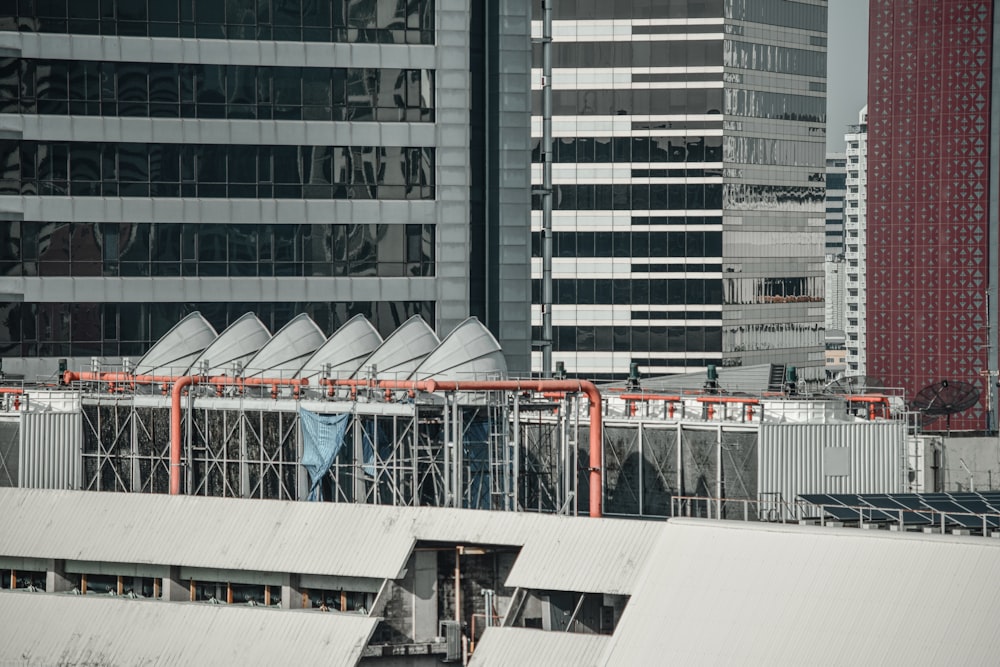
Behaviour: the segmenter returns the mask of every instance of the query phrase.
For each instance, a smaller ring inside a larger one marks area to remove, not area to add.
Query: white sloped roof
[[[515,665],[544,665],[548,667],[590,667],[596,665],[610,640],[610,636],[602,635],[548,631],[536,629],[509,627],[492,627],[486,629],[482,638],[476,645],[475,650],[469,663],[470,667],[507,667]]]
[[[0,489],[0,556],[25,557],[29,554],[50,554],[56,558],[227,569],[396,579],[405,564],[413,544],[412,523],[401,521],[398,507],[145,494],[117,494],[92,492]]]
[[[384,342],[375,328],[363,315],[356,315],[341,327],[307,360],[302,369],[300,377],[311,379],[320,375],[326,365],[330,364],[330,377],[338,379],[351,377],[360,367],[363,361]]]
[[[684,519],[668,521],[613,635],[600,665],[661,665],[667,657],[675,664],[843,665],[873,664],[968,665],[996,664],[1000,646],[995,620],[1000,618],[1000,540],[868,530]]]
[[[166,665],[315,664],[349,666],[357,663],[379,619],[359,614],[281,610],[247,606],[182,603],[92,595],[81,596],[5,591],[0,592],[0,623],[4,639],[0,648],[0,662],[27,666],[58,665]]]
[[[376,366],[378,378],[382,380],[405,380],[441,342],[429,325],[419,316],[413,316],[392,333],[368,358],[363,361],[352,377],[356,377],[361,373],[366,373],[372,366]]]
[[[278,331],[245,365],[244,377],[293,378],[299,373],[305,363],[325,341],[325,336],[316,323],[306,314],[299,314]]]
[[[492,334],[478,319],[471,317],[459,324],[441,343],[435,350],[428,355],[412,375],[411,379],[422,380],[434,377],[461,380],[505,379],[507,370],[506,361],[501,347]]]
[[[207,359],[210,365],[209,376],[226,374],[231,375],[234,362],[244,364],[265,345],[271,336],[264,324],[252,313],[246,313],[230,325],[195,361],[189,370],[193,373],[200,372],[200,364]]]
[[[505,584],[509,587],[624,594],[633,593],[641,568],[665,524],[661,522],[429,507],[412,508],[345,503],[316,503],[270,500],[0,488],[0,556],[19,558],[52,558],[101,562],[140,563],[265,572],[287,572],[382,579],[399,577],[416,541],[518,546],[522,548]]]
[[[180,375],[186,373],[192,363],[217,337],[216,331],[199,312],[193,312],[178,322],[146,352],[136,365],[134,373],[141,375]]]

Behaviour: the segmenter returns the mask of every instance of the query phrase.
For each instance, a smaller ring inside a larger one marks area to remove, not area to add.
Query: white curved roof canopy
[[[362,364],[384,341],[371,323],[363,315],[356,315],[333,333],[330,337],[309,359],[304,365],[299,377],[311,379],[318,376],[329,363],[329,377],[335,379],[349,378],[360,368]]]
[[[415,380],[434,378],[459,380],[480,380],[505,378],[507,371],[506,361],[501,347],[492,334],[476,317],[470,317],[458,325],[431,354],[427,356],[410,377]]]
[[[316,323],[306,314],[300,314],[294,318],[274,335],[244,366],[244,377],[293,378],[301,371],[305,363],[325,341],[325,336]]]
[[[215,330],[199,312],[192,312],[177,323],[148,350],[135,366],[134,373],[140,375],[167,375],[174,376],[183,374],[191,367],[192,362],[219,337]]]
[[[361,373],[367,373],[374,366],[379,380],[402,380],[407,378],[440,343],[435,333],[420,316],[413,316],[392,333],[371,355],[362,362],[359,368],[351,377],[357,377]]]
[[[237,362],[244,365],[267,343],[271,336],[264,324],[252,313],[246,313],[230,325],[195,361],[190,368],[190,372],[201,372],[200,366],[205,360],[210,364],[207,376],[233,375],[233,365]]]

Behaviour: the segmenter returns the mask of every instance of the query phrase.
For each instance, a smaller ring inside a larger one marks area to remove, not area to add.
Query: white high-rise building
[[[844,220],[845,236],[845,257],[847,265],[846,296],[846,349],[847,373],[852,375],[866,373],[866,213],[867,165],[867,105],[859,113],[859,123],[848,127],[849,131],[845,136],[847,147],[847,171]]]
[[[744,366],[774,362],[795,365],[803,378],[823,378],[824,163],[826,122],[827,8],[826,0],[690,0],[647,2],[588,2],[554,2],[552,13],[552,358],[571,374],[598,379],[622,379],[635,363],[643,375],[686,373],[711,365]],[[536,341],[542,336],[542,200],[536,196],[533,215],[533,321]],[[534,60],[534,185],[542,185],[542,43],[537,43]],[[533,1],[532,37],[543,39],[541,1]],[[532,366],[539,370],[543,356],[536,350]]]
[[[847,159],[845,153],[827,153],[826,158],[826,192],[825,196],[826,206],[825,251],[826,255],[842,255],[844,250],[844,196],[846,189],[846,169]]]
[[[825,326],[827,331],[844,331],[846,322],[845,314],[846,306],[846,295],[845,288],[847,276],[847,262],[842,254],[827,254],[825,261],[825,293],[826,297],[825,308]]]

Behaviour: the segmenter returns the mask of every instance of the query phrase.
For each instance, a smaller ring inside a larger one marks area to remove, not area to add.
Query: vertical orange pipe
[[[169,476],[170,480],[170,495],[180,495],[181,459],[181,416],[182,412],[181,401],[184,389],[190,385],[197,385],[200,381],[200,376],[184,376],[177,379],[171,391],[170,462]]]

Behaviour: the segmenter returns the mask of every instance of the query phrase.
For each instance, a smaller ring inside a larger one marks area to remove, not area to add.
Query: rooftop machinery
[[[783,392],[741,391],[752,369],[726,370],[723,381],[698,389],[657,384],[597,387],[579,380],[509,380],[497,340],[475,319],[467,320],[441,341],[424,321],[413,317],[384,340],[364,318],[356,316],[327,339],[307,315],[298,317],[272,336],[254,315],[247,314],[218,335],[197,312],[178,323],[137,364],[65,372],[60,391],[28,392],[27,407],[8,415],[30,412],[43,418],[22,426],[17,446],[0,452],[0,474],[24,462],[14,479],[73,479],[67,486],[95,490],[336,501],[414,506],[425,505],[592,514],[669,515],[672,497],[692,495],[757,500],[771,491],[761,485],[772,442],[785,441],[795,426],[818,426],[824,434],[801,448],[833,446],[883,448],[893,460],[877,481],[881,490],[896,490],[907,468],[899,427],[886,397],[793,396]],[[44,461],[29,451],[55,402],[79,415],[80,434],[54,435],[68,444]],[[792,485],[781,493],[840,490]]]

